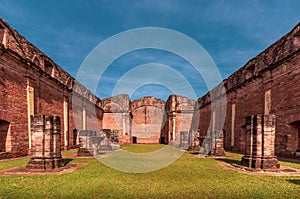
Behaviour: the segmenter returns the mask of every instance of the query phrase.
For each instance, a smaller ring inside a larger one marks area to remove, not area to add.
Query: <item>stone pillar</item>
[[[79,133],[79,137],[80,147],[77,152],[77,156],[93,156],[93,152],[95,149],[94,145],[93,147],[92,137],[96,137],[96,131],[84,130],[80,130]]]
[[[203,147],[204,149],[203,154],[206,155],[210,154],[212,147],[211,142],[212,144],[212,138],[211,133],[212,135],[211,131],[207,131],[205,134],[205,138],[203,143]]]
[[[31,116],[31,157],[28,164],[27,163],[27,168],[31,170],[38,170],[43,171],[56,169],[64,166],[64,160],[61,155],[61,128],[60,117],[56,116],[48,116],[40,115],[38,116]]]
[[[210,155],[217,156],[223,156],[225,155],[224,146],[224,134],[223,130],[220,130],[219,133],[215,131],[215,135],[214,133],[213,138],[212,149]]]
[[[188,132],[186,131],[180,131],[180,142],[179,147],[184,149],[188,149],[189,147],[189,141]]]
[[[246,137],[245,154],[242,158],[242,165],[250,168],[259,169],[275,169],[279,168],[278,160],[275,155],[275,115],[269,114],[271,115],[254,115],[246,117]]]
[[[223,130],[218,131],[210,131],[206,132],[206,134],[205,139],[203,144],[204,150],[204,155],[219,156],[224,156],[225,154],[224,148],[223,144],[224,136]]]

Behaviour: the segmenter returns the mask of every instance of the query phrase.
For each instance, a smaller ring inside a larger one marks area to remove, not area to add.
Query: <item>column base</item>
[[[241,164],[244,166],[255,169],[264,169],[262,170],[269,169],[279,169],[280,167],[280,166],[276,157],[268,157],[252,156],[248,156],[246,155],[242,157],[242,159]]]
[[[61,167],[64,167],[65,165],[64,159],[60,157],[61,158],[41,158],[37,157],[39,158],[31,158],[28,163],[26,167],[26,168],[30,170],[41,171],[47,171],[57,169]]]

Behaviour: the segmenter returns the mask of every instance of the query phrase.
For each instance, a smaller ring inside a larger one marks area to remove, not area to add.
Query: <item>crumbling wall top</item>
[[[298,23],[292,30],[255,57],[250,60],[242,67],[205,95],[198,99],[199,107],[204,106],[209,103],[214,99],[221,95],[225,94],[225,92],[229,92],[246,83],[249,82],[255,78],[261,76],[265,71],[270,70],[276,67],[286,59],[298,53],[299,55],[300,47],[300,23]],[[224,91],[220,91],[220,89],[224,89]]]
[[[170,95],[167,101],[166,106],[168,111],[173,112],[178,112],[193,111],[195,106],[195,100],[187,98],[188,97],[172,94],[174,95]]]
[[[112,112],[116,113],[121,112],[129,112],[130,108],[130,99],[128,95],[126,94],[122,94],[120,95],[114,96],[107,98],[103,99],[102,102],[101,107],[104,111],[105,112]]]
[[[165,108],[165,101],[154,97],[152,96],[148,96],[138,99],[134,100],[131,104],[131,110],[134,110],[139,107],[146,106],[155,106],[163,108]]]
[[[80,95],[93,103],[97,102],[97,106],[101,100],[85,87],[78,82],[58,65],[50,58],[31,43],[14,29],[9,26],[1,17],[0,20],[0,46],[8,52],[16,54],[23,62],[32,67],[42,72],[55,80],[60,84],[65,86],[68,90],[73,90],[73,86],[76,84],[75,92],[76,92]]]

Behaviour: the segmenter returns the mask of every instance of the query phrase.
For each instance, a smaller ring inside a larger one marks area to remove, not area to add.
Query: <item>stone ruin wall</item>
[[[195,107],[195,101],[186,97],[177,95],[172,95],[168,98],[166,108],[167,106],[167,115],[168,117],[167,122],[169,134],[168,136],[169,140],[169,142],[172,141],[176,144],[180,144],[180,134],[181,132],[188,135],[189,136],[192,125]]]
[[[103,121],[103,129],[118,130],[120,139],[122,144],[122,138],[126,133],[131,136],[131,142],[136,138],[136,143],[168,143],[172,141],[175,145],[180,143],[180,132],[185,132],[189,133],[193,117],[195,101],[179,95],[171,95],[166,102],[160,99],[152,97],[144,97],[131,102],[128,95],[118,95],[102,100],[102,107],[104,112]],[[175,127],[174,125],[173,118],[175,121]]]
[[[223,127],[225,136],[225,148],[241,152],[245,151],[245,117],[258,114],[275,114],[277,119],[276,128],[275,150],[276,155],[285,156],[295,156],[300,144],[299,126],[300,116],[300,93],[298,87],[300,80],[300,23],[292,31],[283,37],[257,56],[249,61],[246,65],[232,75],[213,90],[212,93],[216,92],[223,85],[226,91],[220,92],[213,99],[226,95],[226,119]],[[208,130],[211,117],[211,108],[217,100],[212,100],[209,93],[198,100],[200,118],[198,127],[201,134]],[[225,109],[223,105],[222,109]]]
[[[4,141],[1,147],[1,153],[0,157],[11,156],[18,156],[28,154],[29,142],[29,130],[28,102],[28,92],[32,93],[31,113],[35,115],[56,115],[60,117],[62,122],[62,147],[66,148],[73,145],[76,135],[72,130],[84,128],[82,118],[83,107],[85,107],[86,117],[86,128],[91,129],[98,129],[101,125],[102,110],[100,108],[101,101],[60,67],[17,32],[6,23],[0,19],[0,88],[1,92],[0,99],[0,138]],[[72,107],[72,102],[77,105]],[[67,124],[64,119],[68,120]]]
[[[300,93],[297,86],[300,82],[299,74],[300,52],[300,25],[298,24],[293,30],[250,61],[209,93],[198,100],[196,105],[194,101],[181,96],[173,95],[165,102],[152,98],[143,98],[131,103],[128,96],[124,95],[112,97],[101,101],[71,76],[2,20],[0,20],[0,88],[1,92],[0,99],[0,139],[5,141],[0,146],[1,158],[7,154],[2,152],[13,152],[15,156],[28,154],[29,139],[28,128],[28,105],[27,100],[29,87],[34,90],[34,106],[32,110],[34,114],[55,115],[60,116],[62,123],[62,147],[66,148],[76,144],[76,132],[83,129],[92,130],[106,129],[119,130],[121,139],[126,133],[139,133],[132,127],[132,123],[144,125],[149,123],[148,116],[152,114],[157,115],[155,123],[162,118],[163,122],[161,133],[158,141],[158,132],[155,136],[156,142],[167,143],[172,142],[180,143],[180,132],[198,131],[203,137],[206,131],[212,130],[212,118],[214,118],[214,129],[224,129],[225,148],[237,151],[244,152],[245,148],[245,118],[250,115],[265,114],[275,114],[277,119],[275,146],[276,155],[293,156],[300,150],[300,116],[299,112],[300,102]],[[211,110],[217,107],[226,113],[224,126],[219,126],[222,122],[217,110],[213,115]],[[225,104],[220,100],[222,96],[226,96]],[[193,112],[194,106],[200,111]],[[63,111],[66,104],[67,112]],[[162,106],[166,111],[160,111]],[[64,121],[67,115],[68,122]],[[82,116],[86,115],[85,122]],[[218,90],[222,90],[219,95]]]
[[[119,139],[122,144],[125,139],[125,136],[129,134],[131,130],[131,126],[130,124],[131,120],[130,111],[130,100],[128,95],[119,95],[117,96],[113,96],[109,98],[103,99],[102,102],[101,108],[103,109],[104,113],[102,123],[103,124],[102,128],[104,129],[108,129],[118,131],[119,135]]]
[[[143,98],[135,100],[131,103],[131,112],[132,116],[131,129],[131,135],[137,138],[137,143],[159,143],[165,121],[166,121],[165,108],[165,101],[152,97],[143,97]]]

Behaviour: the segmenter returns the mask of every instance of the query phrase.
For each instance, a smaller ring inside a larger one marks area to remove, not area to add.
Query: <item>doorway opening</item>
[[[133,141],[133,144],[137,144],[137,137],[135,136],[132,137]]]
[[[165,137],[163,136],[161,136],[159,142],[161,144],[165,144]]]
[[[295,138],[297,139],[296,146],[296,152],[300,152],[300,120],[296,120],[298,121],[295,121],[291,123],[290,123],[296,131],[295,134],[296,132],[296,136]]]
[[[9,122],[4,120],[0,120],[0,152],[9,152],[11,148],[10,137],[10,124]]]
[[[73,129],[73,145],[77,145],[77,140],[78,130],[77,129]]]

